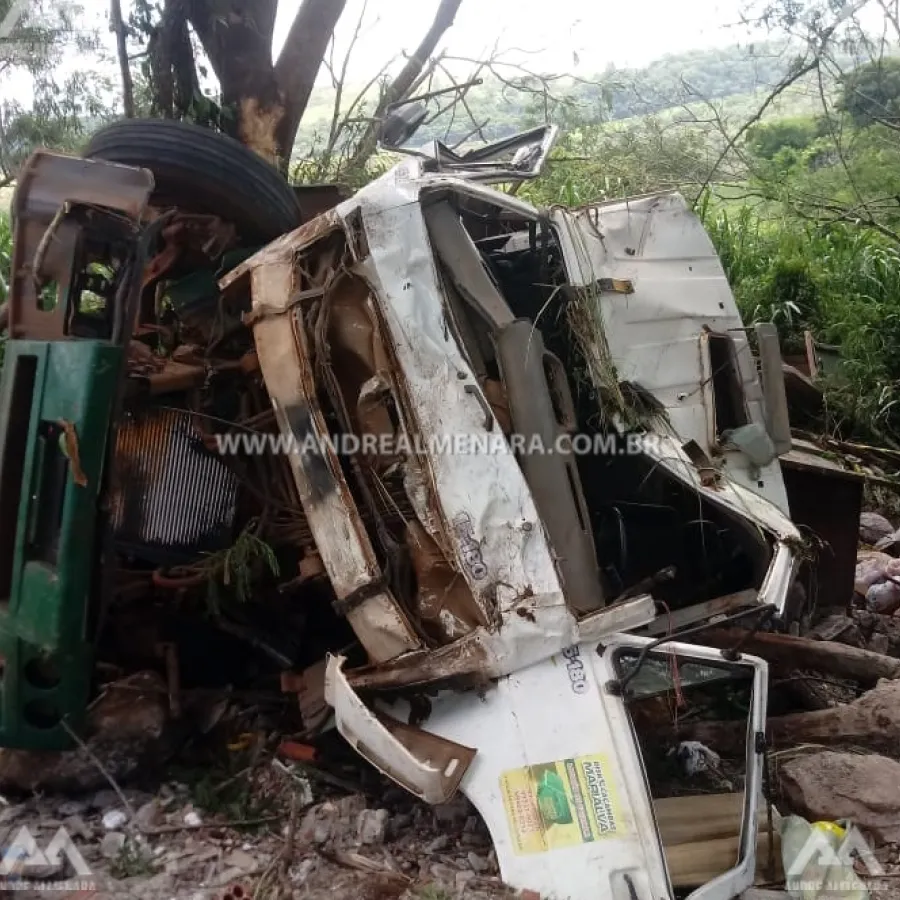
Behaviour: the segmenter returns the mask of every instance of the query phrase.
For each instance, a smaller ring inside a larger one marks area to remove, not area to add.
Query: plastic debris
[[[721,762],[720,756],[714,751],[698,741],[685,741],[680,743],[675,751],[676,757],[680,762],[687,776],[693,776],[699,773],[718,768]]]
[[[103,814],[102,821],[103,826],[106,831],[115,831],[125,825],[128,820],[127,814],[123,811],[119,809],[112,809]]]

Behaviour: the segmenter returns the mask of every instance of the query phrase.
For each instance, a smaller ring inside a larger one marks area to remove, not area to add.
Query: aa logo
[[[884,874],[884,870],[876,858],[870,846],[858,828],[850,826],[842,840],[836,845],[823,830],[812,828],[806,841],[792,862],[786,874],[788,878],[801,879],[811,866],[826,868],[834,866],[841,867],[853,867],[855,856],[869,876],[879,876]]]
[[[46,871],[58,870],[62,864],[64,859],[68,861],[77,876],[91,876],[91,870],[64,827],[60,827],[46,847],[42,850],[27,827],[23,826],[16,834],[11,844],[6,848],[0,863],[0,876],[29,877],[29,870],[42,869]]]

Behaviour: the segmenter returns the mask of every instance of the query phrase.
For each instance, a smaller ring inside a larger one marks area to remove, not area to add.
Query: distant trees
[[[38,0],[27,5],[10,33],[0,39],[0,82],[20,85],[20,97],[0,99],[0,187],[12,181],[19,166],[36,145],[72,150],[81,142],[87,129],[110,112],[108,101],[113,88],[106,79],[89,69],[70,69],[62,76],[59,65],[64,56],[74,61],[98,50],[99,42],[98,33],[86,26],[83,8],[74,0]],[[0,0],[0,21],[4,18],[11,5],[11,0]],[[25,99],[30,87],[31,101]]]
[[[863,127],[878,123],[900,127],[900,59],[893,57],[884,57],[860,66],[847,73],[842,79],[841,107],[849,114],[855,125]]]

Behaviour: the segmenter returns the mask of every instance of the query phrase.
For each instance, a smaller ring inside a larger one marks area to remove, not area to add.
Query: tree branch
[[[125,24],[122,17],[121,4],[120,0],[110,0],[110,28],[115,33],[118,59],[122,82],[124,115],[128,118],[133,118],[135,114],[133,83],[130,68],[127,48]]]
[[[376,149],[378,132],[381,121],[390,106],[405,98],[414,85],[441,38],[452,25],[463,0],[441,0],[436,14],[428,31],[399,74],[391,81],[380,100],[372,120],[362,137],[348,165],[349,170],[359,169],[363,167]]]

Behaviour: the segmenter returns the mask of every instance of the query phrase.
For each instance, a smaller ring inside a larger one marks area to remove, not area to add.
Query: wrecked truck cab
[[[289,459],[301,502],[341,610],[368,654],[365,666],[329,657],[323,690],[341,733],[363,756],[412,793],[434,804],[462,789],[486,817],[507,882],[578,900],[611,890],[625,898],[672,895],[639,747],[630,726],[613,647],[653,656],[654,641],[625,632],[669,630],[737,609],[785,612],[800,536],[790,522],[755,365],[732,364],[729,379],[708,379],[724,358],[719,333],[727,335],[727,360],[750,355],[732,297],[711,245],[697,241],[699,224],[678,195],[647,198],[637,235],[623,238],[631,252],[606,241],[597,217],[584,211],[539,212],[524,202],[411,159],[332,210],[273,243],[220,280],[224,291],[250,286],[255,347],[281,432],[295,450]],[[762,749],[766,664],[746,659],[753,685],[739,861],[700,890],[715,898],[732,896],[753,882]],[[393,707],[398,692],[438,691],[421,729]],[[557,801],[581,817],[561,843],[549,838],[547,815]],[[680,664],[722,659],[720,652],[681,644],[658,652]],[[631,328],[644,318],[659,332]],[[521,782],[519,800],[503,788]],[[541,855],[553,849],[552,871]]]
[[[370,665],[348,673],[357,689],[400,688],[463,676],[497,678],[548,658],[567,646],[648,625],[665,608],[686,623],[710,615],[709,604],[730,597],[716,612],[760,603],[785,612],[800,536],[789,520],[777,458],[757,452],[770,446],[760,384],[727,282],[702,227],[676,193],[641,199],[630,222],[627,203],[607,238],[598,212],[554,210],[547,215],[512,197],[409,159],[332,210],[272,243],[219,281],[223,291],[250,281],[255,348],[282,434],[296,449],[289,460],[307,518],[337,599],[368,654]],[[708,378],[724,356],[735,363],[724,377]],[[342,453],[335,436],[354,439],[351,452]]]

